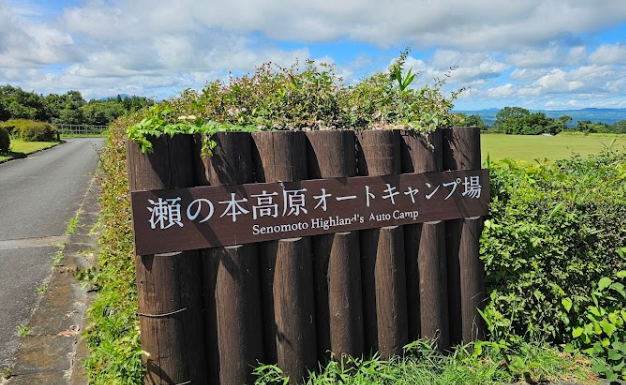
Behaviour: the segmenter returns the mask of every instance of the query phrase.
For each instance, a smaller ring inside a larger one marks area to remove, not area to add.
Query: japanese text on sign
[[[486,170],[417,174],[404,174],[381,177],[361,177],[315,180],[290,183],[275,183],[206,187],[172,190],[140,191],[131,193],[137,254],[144,254],[222,246],[309,235],[482,215],[486,215],[489,196],[489,176]]]

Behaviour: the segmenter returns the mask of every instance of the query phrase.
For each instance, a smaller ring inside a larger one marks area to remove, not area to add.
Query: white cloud
[[[595,51],[589,56],[589,61],[594,64],[600,65],[613,64],[622,64],[626,62],[626,45],[622,43],[618,43],[613,45],[602,45]]]
[[[0,0],[0,67],[31,68],[52,63],[69,62],[80,59],[80,55],[71,35],[46,23],[30,21],[22,16],[30,14],[27,9],[23,8],[16,12],[5,1]]]
[[[554,66],[571,66],[579,64],[586,58],[587,52],[585,46],[578,46],[566,48],[555,45],[552,45],[546,48],[526,48],[520,52],[509,55],[507,59],[510,63],[518,67],[525,68],[542,68]]]
[[[271,61],[285,66],[315,56],[307,47],[307,42],[359,42],[368,47],[336,68],[348,84],[376,70],[383,70],[388,57],[375,57],[367,43],[383,47],[413,46],[414,57],[408,57],[407,66],[421,73],[414,85],[432,84],[432,79],[446,77],[449,91],[463,87],[472,87],[462,96],[464,100],[485,98],[529,100],[556,97],[589,101],[591,95],[626,95],[626,47],[623,43],[602,45],[590,54],[576,35],[581,32],[592,34],[626,20],[626,1],[622,0],[477,0],[469,2],[465,0],[397,0],[391,3],[371,0],[319,1],[287,0],[180,0],[175,2],[160,0],[85,0],[65,9],[53,9],[50,4],[36,6],[28,1],[0,0],[0,83],[9,82],[42,92],[64,92],[68,89],[79,89],[87,95],[99,97],[117,93],[134,93],[148,95],[174,93],[188,87],[201,87],[208,81],[224,77],[229,72],[249,72],[262,62]],[[334,63],[337,57],[322,54],[321,61]],[[295,43],[288,49],[280,48],[281,42]]]
[[[535,80],[547,74],[551,70],[547,69],[523,69],[517,68],[511,72],[510,76],[509,76],[511,80],[524,81],[530,81]]]
[[[563,109],[572,109],[579,108],[580,106],[579,102],[576,100],[560,101],[556,101],[552,100],[545,103],[544,106],[548,109],[556,109],[554,110]]]
[[[513,85],[509,83],[506,84],[501,86],[500,86],[488,89],[485,94],[489,97],[497,98],[508,97],[513,96],[515,92],[515,89]]]
[[[467,49],[503,49],[550,42],[569,34],[604,28],[626,18],[626,3],[621,0],[587,1],[533,0],[479,0],[475,1],[453,0],[434,2],[426,0],[400,0],[390,3],[371,0],[367,1],[348,0],[339,2],[332,0],[321,0],[314,2],[299,0],[234,0],[227,2],[212,0],[202,1],[182,0],[175,2],[160,0],[121,0],[111,3],[99,1],[68,9],[64,14],[65,22],[72,31],[83,33],[96,38],[119,40],[128,36],[147,37],[154,33],[170,33],[194,30],[200,27],[242,33],[259,31],[267,36],[281,40],[327,41],[345,37],[382,46],[387,46],[408,42],[421,46],[443,46]]]

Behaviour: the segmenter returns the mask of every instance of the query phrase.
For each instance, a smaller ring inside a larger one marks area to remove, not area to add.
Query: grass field
[[[51,147],[58,144],[58,142],[26,142],[19,139],[13,139],[11,142],[11,150],[7,153],[0,153],[0,162],[3,161],[14,158],[23,158],[28,154],[33,152]]]
[[[581,135],[558,135],[551,137],[536,135],[515,135],[483,134],[481,138],[483,163],[489,157],[493,160],[507,158],[532,162],[536,159],[542,159],[556,160],[570,157],[574,153],[578,153],[584,156],[601,151],[605,145],[609,145],[614,141],[613,145],[621,149],[626,149],[626,135],[611,136],[602,134],[595,135],[591,134],[587,136]]]

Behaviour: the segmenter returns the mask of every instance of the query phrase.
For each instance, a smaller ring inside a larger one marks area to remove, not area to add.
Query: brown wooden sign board
[[[426,222],[481,216],[488,214],[490,186],[488,170],[473,170],[415,174],[402,174],[379,177],[358,177],[311,180],[289,183],[264,183],[233,186],[212,186],[167,190],[133,191],[131,197],[136,255],[144,255],[251,243],[271,240]]]

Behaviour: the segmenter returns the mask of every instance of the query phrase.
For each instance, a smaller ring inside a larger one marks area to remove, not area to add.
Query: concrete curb
[[[54,144],[49,147],[31,152],[32,153],[24,154],[27,156],[20,158],[11,158],[4,160],[0,160],[0,164],[6,163],[17,159],[24,159],[28,157],[30,155],[34,154],[51,149],[63,143],[63,141],[60,142],[55,144]]]
[[[78,212],[78,225],[62,249],[62,258],[54,269],[48,282],[46,291],[32,313],[28,323],[29,335],[19,341],[10,378],[0,381],[1,385],[42,384],[56,385],[79,384],[87,384],[86,374],[80,361],[88,356],[88,351],[84,341],[80,337],[86,322],[86,311],[95,294],[91,292],[85,283],[76,279],[76,275],[79,271],[88,269],[96,265],[98,231],[92,231],[97,222],[100,209],[99,203],[100,189],[99,176],[96,175],[92,180]]]

